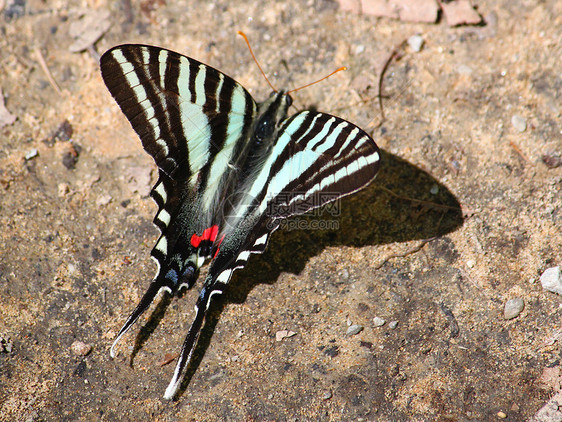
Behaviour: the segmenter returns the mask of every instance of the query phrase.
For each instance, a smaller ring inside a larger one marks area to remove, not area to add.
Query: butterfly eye
[[[271,120],[270,116],[266,116],[261,119],[256,128],[255,133],[254,139],[257,145],[261,144],[263,140],[270,137],[273,133],[274,129],[274,125]]]
[[[292,105],[293,101],[292,97],[290,95],[286,94],[286,102],[288,107]]]

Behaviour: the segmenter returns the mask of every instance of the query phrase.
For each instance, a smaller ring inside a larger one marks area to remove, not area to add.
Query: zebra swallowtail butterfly
[[[284,218],[303,213],[361,189],[373,180],[379,168],[380,155],[374,140],[358,127],[338,117],[313,111],[301,111],[287,118],[287,111],[293,100],[286,92],[275,92],[263,103],[256,103],[246,89],[230,77],[198,61],[163,48],[141,45],[121,45],[108,50],[101,58],[101,71],[104,82],[141,140],[143,147],[154,158],[160,177],[150,193],[159,207],[153,222],[162,232],[151,254],[158,266],[157,273],[141,300],[119,332],[111,348],[113,358],[115,345],[162,290],[174,295],[183,287],[190,288],[197,279],[199,269],[208,258],[212,261],[195,307],[195,317],[185,340],[172,379],[163,396],[169,400],[175,395],[191,357],[213,296],[223,292],[234,270],[244,267],[251,253],[263,253],[270,235]]]

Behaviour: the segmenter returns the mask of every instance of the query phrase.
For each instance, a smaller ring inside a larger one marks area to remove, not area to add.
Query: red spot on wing
[[[218,255],[220,248],[220,246],[222,242],[224,239],[225,235],[223,235],[218,243],[216,251],[213,257],[213,260]]]
[[[195,232],[192,236],[190,242],[192,246],[196,248],[200,245],[201,241],[207,240],[213,242],[216,240],[218,233],[219,228],[218,225],[214,225],[204,230],[201,236],[198,236]]]

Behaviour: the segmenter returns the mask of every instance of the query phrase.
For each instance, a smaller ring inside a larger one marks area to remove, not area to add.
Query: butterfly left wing
[[[222,205],[237,177],[236,168],[242,165],[249,148],[247,141],[258,106],[247,91],[233,79],[215,69],[196,60],[163,48],[141,45],[120,45],[109,50],[101,57],[100,66],[104,82],[141,140],[143,147],[153,158],[158,167],[159,178],[151,193],[158,206],[154,222],[162,232],[151,254],[158,265],[158,271],[146,292],[119,332],[111,348],[112,357],[117,342],[148,307],[162,289],[174,294],[182,286],[189,286],[194,282],[199,268],[209,253],[222,221]]]
[[[214,247],[214,258],[195,307],[195,319],[184,342],[172,379],[165,393],[164,398],[172,398],[180,385],[185,368],[189,362],[213,294],[222,294],[234,271],[245,265],[251,253],[261,253],[265,250],[270,234],[279,226],[280,220],[294,215],[301,214],[359,190],[371,182],[377,174],[380,163],[379,150],[372,138],[356,126],[340,118],[322,113],[304,111],[285,120],[280,129],[278,138],[266,156],[262,157],[263,166],[238,189],[245,194],[231,214],[219,236],[222,242]]]

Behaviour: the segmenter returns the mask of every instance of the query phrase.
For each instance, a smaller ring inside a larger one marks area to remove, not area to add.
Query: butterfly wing
[[[159,178],[151,193],[159,208],[153,222],[161,229],[161,235],[151,253],[158,265],[157,274],[143,297],[118,334],[112,348],[129,328],[148,307],[163,288],[173,294],[182,286],[189,286],[194,282],[199,268],[209,255],[217,234],[223,223],[221,213],[222,205],[237,178],[236,169],[241,166],[247,151],[247,140],[258,107],[248,92],[234,80],[213,68],[195,60],[162,48],[139,45],[123,45],[111,49],[102,56],[100,63],[103,80],[123,112],[140,138],[144,149],[152,156],[158,166]]]
[[[283,123],[278,139],[264,159],[264,163],[241,189],[245,196],[238,204],[219,234],[222,242],[215,247],[213,260],[195,308],[196,313],[194,321],[185,340],[173,377],[165,393],[165,398],[172,398],[181,382],[184,370],[190,360],[212,296],[216,294],[222,294],[234,271],[244,266],[252,253],[263,253],[270,235],[284,218],[303,213],[361,189],[372,181],[378,172],[380,161],[379,151],[373,139],[356,126],[340,118],[322,113],[305,111],[294,115]]]

